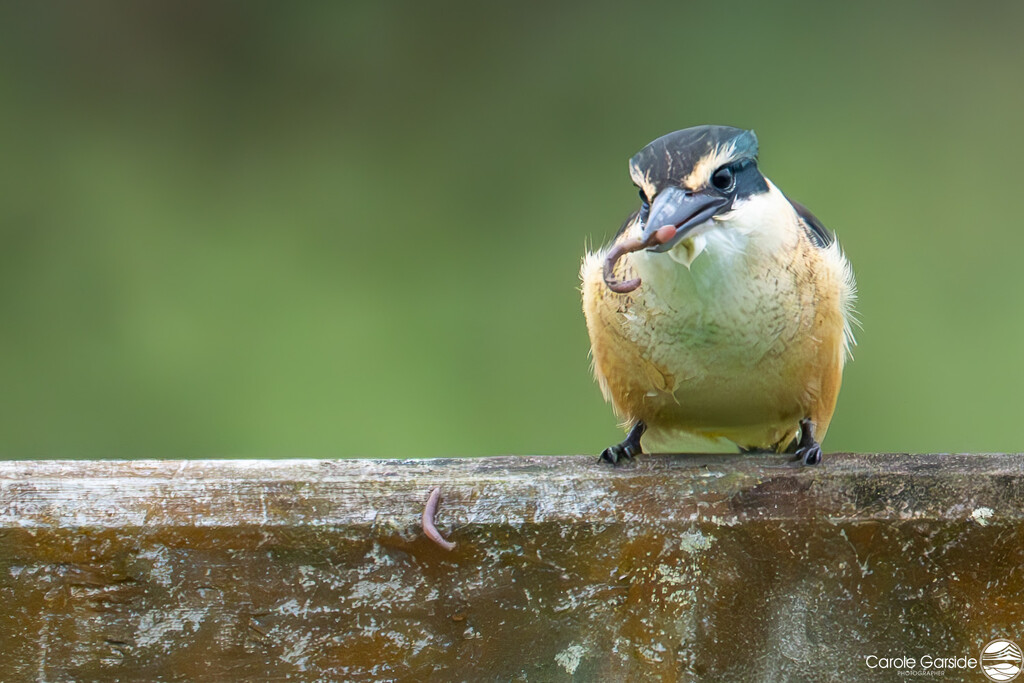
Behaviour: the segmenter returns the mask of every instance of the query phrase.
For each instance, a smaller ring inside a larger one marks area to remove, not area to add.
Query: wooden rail
[[[0,681],[342,681],[897,680],[896,670],[868,666],[871,657],[942,657],[979,657],[981,646],[1000,636],[1024,645],[1024,457],[1017,455],[844,455],[830,455],[820,468],[797,468],[769,456],[645,456],[621,468],[599,465],[592,456],[373,461],[53,461],[0,463]],[[419,517],[433,486],[443,488],[436,526],[457,545],[450,553],[422,536]],[[985,680],[979,672],[948,668],[945,680]]]

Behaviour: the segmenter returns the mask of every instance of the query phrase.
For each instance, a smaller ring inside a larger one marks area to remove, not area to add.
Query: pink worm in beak
[[[614,279],[614,268],[617,262],[623,255],[666,243],[676,235],[677,227],[670,225],[665,225],[658,229],[645,241],[636,241],[626,240],[613,245],[605,260],[603,268],[603,275],[606,285],[613,291],[619,293],[630,293],[639,287],[641,283],[640,277],[620,282]]]

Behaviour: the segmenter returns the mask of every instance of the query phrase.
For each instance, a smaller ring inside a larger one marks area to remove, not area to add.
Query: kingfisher
[[[623,441],[604,450],[600,459],[615,464],[655,447],[672,448],[684,443],[700,447],[732,443],[742,451],[786,453],[805,465],[818,465],[852,344],[856,285],[852,269],[836,238],[807,208],[789,198],[758,170],[758,140],[753,131],[706,124],[670,133],[651,142],[629,160],[629,174],[639,191],[640,207],[629,216],[610,244],[585,255],[581,269],[583,307],[590,339],[594,374],[603,395],[629,432]]]

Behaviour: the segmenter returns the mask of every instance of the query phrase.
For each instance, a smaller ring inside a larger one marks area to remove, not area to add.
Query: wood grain
[[[879,455],[829,455],[821,468],[796,468],[768,456],[645,456],[619,469],[598,465],[592,457],[515,457],[429,460],[125,461],[21,461],[0,463],[0,681],[385,680],[891,680],[893,673],[867,670],[863,657],[899,653],[978,657],[979,648],[996,636],[1024,642],[1024,459],[1019,455]],[[432,487],[444,487],[436,525],[458,547],[448,553],[421,535],[420,518]]]

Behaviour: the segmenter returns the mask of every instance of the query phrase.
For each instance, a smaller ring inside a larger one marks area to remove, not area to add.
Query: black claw
[[[637,455],[643,453],[640,441],[646,427],[644,422],[638,421],[632,428],[623,442],[616,444],[605,449],[601,454],[599,462],[608,462],[615,465],[622,460],[631,460]]]
[[[812,466],[820,464],[822,460],[822,452],[820,444],[814,439],[814,423],[810,420],[805,418],[800,421],[801,436],[794,454],[793,461],[801,461],[804,466]]]
[[[607,448],[602,452],[600,457],[601,461],[607,462],[616,465],[619,461],[624,460],[632,459],[633,456],[620,444],[616,444]]]
[[[796,459],[800,459],[805,466],[811,466],[820,464],[822,457],[822,453],[820,445],[816,444],[811,447],[806,449],[802,448],[798,449],[796,455]]]

